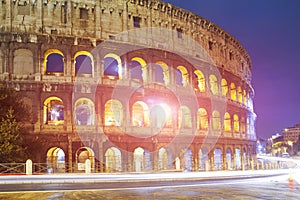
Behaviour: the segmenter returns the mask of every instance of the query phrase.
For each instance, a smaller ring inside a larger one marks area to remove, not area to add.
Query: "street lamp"
[[[295,155],[294,154],[293,149],[293,142],[292,141],[288,141],[288,145],[291,146],[291,156]]]

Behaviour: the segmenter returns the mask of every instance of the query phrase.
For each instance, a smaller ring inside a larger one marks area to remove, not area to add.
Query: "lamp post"
[[[291,156],[295,155],[294,154],[293,149],[293,142],[292,141],[288,141],[288,145],[291,146]]]

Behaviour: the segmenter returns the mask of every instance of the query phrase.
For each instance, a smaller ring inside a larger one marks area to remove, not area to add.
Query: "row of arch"
[[[188,148],[183,148],[177,156],[168,148],[160,148],[156,153],[151,153],[148,149],[140,147],[135,148],[132,154],[132,158],[131,163],[132,169],[125,169],[125,163],[129,161],[122,152],[121,150],[116,147],[110,147],[104,152],[103,163],[105,172],[114,172],[133,171],[138,172],[154,170],[158,171],[171,170],[191,171],[218,170],[227,170],[236,169],[234,170],[248,169],[250,164],[251,156],[250,152],[245,149],[235,148],[228,147],[225,151],[218,147],[214,149],[210,155],[207,148],[201,148],[197,154],[197,155],[193,155],[192,151]],[[53,168],[57,172],[64,172],[66,167],[65,164],[67,161],[65,157],[65,153],[60,147],[51,147],[47,153],[47,162],[48,168]],[[86,160],[89,159],[92,164],[92,168],[96,171],[96,158],[93,149],[86,147],[81,147],[75,151],[75,171],[79,171],[84,170]],[[195,156],[197,160],[195,163]]]
[[[236,113],[232,114],[225,112],[223,118],[218,110],[214,110],[210,113],[204,108],[197,108],[196,112],[187,106],[179,106],[177,110],[171,109],[169,105],[160,103],[150,106],[146,103],[142,101],[135,101],[130,109],[130,120],[126,120],[125,108],[119,100],[115,99],[111,99],[105,102],[103,114],[103,125],[108,126],[122,126],[126,124],[126,121],[130,121],[131,126],[138,127],[156,127],[160,128],[165,127],[173,127],[182,128],[193,128],[197,127],[198,130],[207,130],[211,127],[215,131],[221,131],[223,126],[224,132],[231,132],[247,134],[254,133],[254,120],[249,116],[240,116]],[[94,103],[90,98],[79,98],[74,102],[73,116],[75,125],[96,125],[96,111]],[[58,97],[53,96],[48,98],[44,101],[44,124],[63,124],[65,119],[64,114],[64,102]],[[197,115],[194,118],[193,115]]]
[[[227,96],[231,100],[236,101],[249,107],[253,107],[252,99],[252,95],[249,88],[243,88],[234,82],[228,82],[224,77],[220,77],[215,74],[205,74],[202,69],[187,69],[192,68],[181,64],[172,67],[164,61],[158,60],[151,64],[141,57],[134,56],[128,61],[124,58],[112,53],[107,53],[103,59],[103,65],[102,76],[115,79],[122,79],[126,78],[147,82],[151,81],[167,85],[171,84],[186,87],[190,84],[196,91],[203,92],[209,92],[213,95]],[[47,75],[57,75],[62,76],[67,73],[65,67],[67,62],[66,62],[64,54],[58,49],[50,49],[45,52],[43,64],[42,74]],[[95,59],[92,53],[85,51],[79,51],[74,54],[72,61],[72,75],[77,76],[94,77],[96,72],[95,71]],[[13,72],[15,74],[34,74],[33,61],[33,53],[27,49],[18,49],[14,51]]]

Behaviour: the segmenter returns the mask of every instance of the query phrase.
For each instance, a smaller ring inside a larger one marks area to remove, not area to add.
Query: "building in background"
[[[254,91],[251,84],[251,60],[242,45],[226,31],[209,21],[184,9],[156,0],[117,0],[85,1],[73,0],[57,1],[16,0],[0,2],[0,81],[6,87],[10,87],[22,93],[33,114],[32,119],[26,126],[32,131],[25,137],[34,143],[32,162],[47,164],[55,172],[75,172],[84,170],[87,158],[91,163],[94,172],[116,172],[179,170],[197,171],[201,170],[246,169],[256,160],[256,143],[255,124],[256,116],[253,109],[253,101]]]
[[[296,124],[296,125],[293,126],[295,127],[291,127],[283,129],[282,134],[283,132],[283,137],[285,142],[290,142],[294,143],[298,141],[299,140],[300,132],[300,124]]]

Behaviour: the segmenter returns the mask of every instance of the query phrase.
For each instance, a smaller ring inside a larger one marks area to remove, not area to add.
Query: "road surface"
[[[292,173],[280,171],[277,173],[270,173],[261,171],[260,173],[235,172],[229,173],[225,172],[203,173],[179,173],[145,174],[100,175],[70,175],[36,176],[6,177],[0,177],[0,199],[83,199],[122,199],[126,200],[143,199],[202,199],[200,200],[220,199],[288,199],[295,200],[300,198],[300,187],[297,181],[292,178],[297,172]]]

